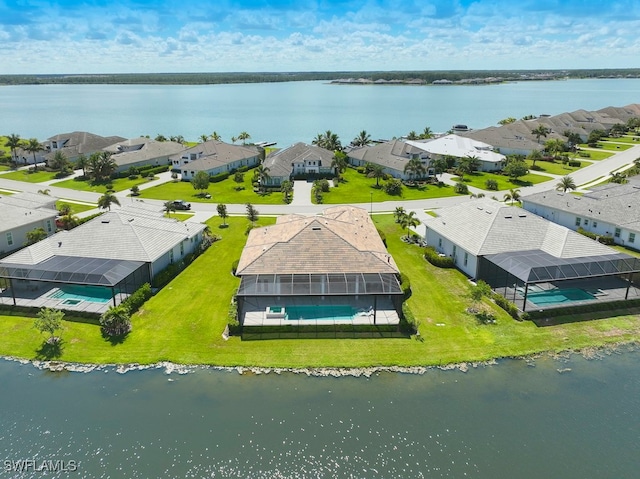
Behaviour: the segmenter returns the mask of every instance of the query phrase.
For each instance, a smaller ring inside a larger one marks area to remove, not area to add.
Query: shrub
[[[492,294],[492,298],[497,305],[504,310],[513,318],[518,320],[520,319],[519,314],[518,308],[506,298],[500,294],[495,292]]]
[[[577,160],[569,160],[567,164],[571,167],[581,167],[581,162]]]
[[[496,322],[496,316],[493,314],[485,311],[481,311],[477,313],[476,312],[475,316],[478,321],[483,324],[495,324]]]
[[[210,183],[217,183],[223,181],[229,177],[230,176],[230,172],[223,172],[216,175],[211,175],[209,179]]]
[[[132,314],[139,310],[142,305],[149,299],[153,296],[153,294],[149,283],[146,283],[120,303],[127,307],[131,314]]]
[[[138,177],[139,179],[139,175],[137,174],[133,174],[128,176],[128,179],[133,180],[137,179]]]
[[[238,310],[237,299],[235,295],[232,298],[228,311],[228,316],[227,323],[230,335],[239,335],[241,332],[241,327],[238,316]]]
[[[577,231],[580,234],[587,237],[592,238],[590,239],[596,240],[597,236],[597,235],[591,232],[585,230],[581,227],[579,227]]]
[[[606,245],[614,245],[615,243],[614,237],[606,235],[604,236],[599,236],[597,240],[599,242]]]
[[[497,191],[498,189],[498,184],[497,180],[493,179],[487,179],[485,182],[485,186],[487,190]]]
[[[378,228],[376,228],[377,231],[382,241],[386,248],[387,245],[386,240],[386,235],[383,231]]]
[[[465,184],[461,182],[457,182],[454,187],[454,192],[458,193],[459,194],[467,194],[469,193],[468,186]]]
[[[425,259],[431,264],[437,267],[444,268],[455,268],[455,263],[453,258],[445,256],[440,256],[436,250],[432,247],[426,247],[424,255]]]
[[[321,179],[314,181],[314,188],[322,192],[329,192],[330,187],[329,183],[327,179]]]
[[[407,299],[411,296],[411,286],[409,277],[404,273],[400,273],[400,285],[404,295],[404,298]]]
[[[400,319],[400,330],[407,334],[414,334],[418,333],[419,321],[415,317],[413,313],[405,301],[402,305],[402,313]]]
[[[366,172],[366,171],[365,167],[361,166],[356,168],[356,171],[361,174],[365,174]]]
[[[130,319],[130,313],[127,307],[121,304],[122,305],[111,307],[104,313],[100,316],[100,326],[101,324],[103,334],[110,337],[125,336],[130,332],[132,327]]]
[[[394,196],[400,196],[402,192],[402,182],[398,179],[392,179],[384,184],[383,189],[387,194]]]
[[[239,259],[237,260],[235,260],[232,264],[232,273],[235,277],[239,263]]]

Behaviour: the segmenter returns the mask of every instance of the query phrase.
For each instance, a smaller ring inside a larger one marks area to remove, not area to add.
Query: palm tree
[[[242,141],[243,146],[244,145],[246,144],[246,140],[250,139],[252,137],[246,132],[244,131],[239,134],[237,139]]]
[[[290,180],[286,180],[282,182],[281,187],[281,192],[283,193],[285,202],[288,203],[290,199],[290,196],[293,192],[293,184]]]
[[[90,174],[95,182],[99,183],[109,178],[109,176],[117,170],[117,163],[112,158],[110,152],[99,152],[91,155],[88,166]]]
[[[332,160],[331,167],[336,169],[335,170],[338,178],[340,178],[342,173],[346,170],[348,165],[347,160],[347,156],[342,152],[336,151]]]
[[[400,223],[403,216],[406,215],[406,211],[403,207],[399,206],[401,207],[396,207],[396,208],[393,214],[395,219],[396,224],[397,223]]]
[[[226,219],[228,216],[227,208],[226,204],[217,204],[217,212],[219,217],[223,219],[223,226],[226,226]]]
[[[612,172],[609,181],[611,183],[624,184],[628,182],[627,177],[624,173],[620,172]]]
[[[332,130],[327,130],[325,133],[316,135],[316,137],[312,140],[312,144],[325,149],[332,151],[341,151],[342,147],[341,143],[337,134],[330,131]]]
[[[36,153],[45,150],[40,143],[36,138],[30,138],[23,147],[25,151],[32,153],[33,157],[34,165],[34,171],[37,171],[37,166]]]
[[[215,141],[221,141],[222,138],[220,134],[216,131],[214,131],[210,136],[211,139]]]
[[[369,145],[372,141],[369,134],[365,131],[367,130],[362,130],[354,139],[351,143],[354,147],[361,147]]]
[[[12,134],[8,136],[6,141],[5,146],[9,147],[12,153],[14,158],[14,162],[17,167],[17,157],[16,150],[21,146],[22,142],[22,141],[19,135],[15,134],[12,133]]]
[[[83,175],[83,177],[86,177],[86,170],[89,165],[89,161],[87,157],[83,154],[81,154],[77,159],[75,164],[76,168],[82,169]]]
[[[108,336],[123,336],[127,334],[131,331],[132,327],[130,319],[130,310],[124,305],[123,304],[116,306],[112,306],[100,316],[100,324],[104,333]]]
[[[70,172],[70,162],[62,151],[56,151],[52,159],[48,160],[48,165],[51,169],[59,171],[61,173]]]
[[[376,164],[371,164],[370,169],[370,171],[367,176],[371,178],[375,178],[376,180],[376,187],[379,188],[379,181],[382,177],[382,179],[386,178],[386,174],[384,170],[383,166]]]
[[[564,135],[567,139],[568,144],[569,142],[569,147],[573,150],[576,146],[582,142],[582,140],[579,134],[574,132],[568,131],[568,130],[563,132],[563,137]]]
[[[504,195],[504,199],[505,201],[509,201],[510,200],[512,206],[514,202],[519,202],[520,198],[520,190],[518,189],[510,189],[509,192]]]
[[[568,190],[573,190],[577,189],[575,182],[571,176],[567,175],[564,175],[556,185],[556,190],[565,192]]]
[[[233,136],[231,138],[232,144],[235,144],[238,139],[237,137]]]
[[[410,228],[420,225],[420,221],[415,217],[416,213],[415,211],[410,211],[402,216],[400,222],[400,226],[407,229],[407,237],[411,236],[410,235]]]
[[[407,140],[415,140],[419,139],[419,138],[416,132],[412,130],[412,131],[409,132],[406,137]]]
[[[261,164],[254,170],[254,178],[256,178],[260,186],[260,190],[264,192],[265,187],[265,183],[270,177],[269,172],[269,168],[264,166],[265,165]]]
[[[408,174],[412,177],[418,178],[425,175],[427,171],[419,157],[414,157],[407,162],[404,168],[404,173]]]
[[[560,139],[550,139],[545,142],[545,150],[556,160],[559,155],[565,151],[565,143]]]
[[[447,169],[447,163],[445,159],[441,158],[438,159],[434,160],[433,160],[431,164],[431,165],[434,169],[434,173],[441,176]]]
[[[101,209],[106,209],[110,211],[112,204],[120,205],[118,198],[114,195],[112,190],[109,190],[103,195],[98,199],[98,207]]]
[[[164,209],[164,211],[170,218],[171,213],[176,211],[175,203],[172,201],[168,201],[163,204]]]
[[[430,139],[434,136],[432,131],[430,127],[425,127],[423,131],[419,136],[419,139]]]
[[[527,157],[528,160],[532,161],[532,168],[535,167],[536,161],[541,160],[543,157],[542,153],[539,150],[535,149],[531,151]]]
[[[546,138],[551,131],[550,129],[545,126],[541,124],[539,124],[535,129],[531,130],[531,133],[536,136],[538,143],[540,143],[540,139],[541,137],[545,137]]]
[[[199,135],[201,136],[199,137],[202,143],[206,142],[209,138],[208,135],[204,134],[201,134],[203,135]]]

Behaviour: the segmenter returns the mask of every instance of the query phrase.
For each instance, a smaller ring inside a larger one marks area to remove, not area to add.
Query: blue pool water
[[[48,298],[66,300],[77,300],[98,303],[107,303],[112,299],[111,290],[107,288],[95,286],[69,285],[65,285],[48,297]],[[68,305],[73,303],[64,303]]]
[[[534,304],[540,306],[547,306],[596,299],[593,295],[582,289],[575,288],[571,289],[556,289],[544,291],[531,292],[527,295],[527,299]]]
[[[287,320],[298,320],[302,319],[307,320],[334,320],[339,319],[348,320],[352,319],[354,315],[357,311],[349,305],[301,305],[297,306],[286,306],[285,309]]]

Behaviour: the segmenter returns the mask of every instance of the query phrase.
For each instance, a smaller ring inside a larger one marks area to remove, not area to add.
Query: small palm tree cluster
[[[420,222],[416,216],[416,211],[411,211],[407,212],[403,207],[397,207],[394,212],[395,222],[399,224],[402,228],[407,230],[406,238],[411,238],[411,233],[410,228],[418,226]]]
[[[100,323],[103,334],[109,337],[122,337],[128,334],[132,328],[129,309],[123,305],[116,306],[112,306],[100,316]]]
[[[434,134],[429,126],[425,127],[422,133],[418,134],[414,131],[409,132],[406,137],[409,140],[414,140],[429,139],[433,138]]]
[[[363,130],[351,141],[351,145],[354,147],[362,147],[370,145],[372,142],[370,135],[365,131],[367,130]]]
[[[512,206],[514,202],[519,202],[521,197],[519,189],[510,189],[509,192],[504,195],[504,201],[509,201]]]
[[[423,164],[421,159],[417,157],[412,157],[406,164],[404,168],[404,173],[409,175],[412,179],[416,179],[423,178],[427,173],[427,169]]]
[[[568,190],[573,190],[577,189],[576,183],[572,177],[568,175],[564,175],[559,181],[556,185],[556,190],[561,191],[564,193]]]
[[[342,151],[342,146],[340,141],[338,135],[328,130],[324,133],[320,133],[312,140],[312,144],[330,151]]]

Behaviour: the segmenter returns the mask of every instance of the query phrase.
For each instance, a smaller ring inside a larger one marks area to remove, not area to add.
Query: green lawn
[[[194,213],[173,212],[169,214],[165,212],[164,216],[168,218],[173,218],[178,220],[179,221],[185,221],[190,218],[193,217]]]
[[[63,204],[68,204],[72,210],[72,214],[76,214],[84,212],[93,209],[97,208],[97,204],[93,205],[83,204],[74,202],[70,200],[61,199],[56,202],[56,207],[59,211]]]
[[[86,191],[104,194],[107,190],[106,184],[93,185],[90,181],[73,179],[69,179],[60,182],[56,182],[53,186],[82,191]],[[152,180],[140,177],[132,180],[128,178],[122,178],[111,180],[112,189],[115,191],[122,191],[127,190],[136,185],[140,185]]]
[[[579,160],[584,159],[590,159],[595,161],[599,161],[610,157],[614,155],[615,153],[607,151],[597,151],[590,149],[589,150],[583,149],[582,152],[590,154],[588,158],[583,158],[578,155],[575,156],[575,159]]]
[[[6,171],[11,169],[9,165],[1,164],[0,165],[0,171]]]
[[[435,185],[429,185],[422,187],[413,187],[403,186],[401,196],[395,196],[389,195],[380,188],[376,188],[376,180],[358,172],[352,168],[349,168],[342,174],[344,181],[339,183],[337,187],[332,187],[328,193],[323,193],[323,204],[364,203],[390,201],[423,199],[456,196],[452,186],[446,185],[439,187]],[[380,180],[380,185],[384,185],[384,180]]]
[[[519,178],[518,180],[512,181],[507,176],[486,172],[475,172],[470,175],[465,175],[464,182],[466,184],[480,189],[487,190],[485,183],[487,179],[495,179],[498,183],[498,191],[518,188],[548,181],[553,181],[553,178],[546,176],[538,175],[531,173]],[[458,181],[459,177],[453,177],[453,181]]]
[[[464,310],[470,305],[468,297],[469,283],[459,271],[434,268],[423,259],[421,248],[400,242],[402,231],[393,221],[392,215],[375,215],[374,222],[386,233],[389,250],[402,271],[411,278],[413,294],[408,303],[420,322],[420,340],[405,338],[379,339],[315,339],[244,341],[235,336],[226,341],[220,337],[225,326],[229,302],[240,281],[229,273],[233,262],[239,257],[246,238],[244,234],[247,219],[228,218],[229,228],[219,228],[220,218],[214,218],[207,224],[224,239],[215,244],[178,277],[149,301],[133,319],[133,331],[123,343],[114,345],[102,339],[97,326],[78,322],[66,322],[62,337],[65,342],[60,360],[99,363],[148,363],[170,361],[178,363],[282,367],[357,367],[377,365],[434,365],[531,354],[542,351],[557,351],[640,340],[640,316],[627,314],[608,319],[569,322],[558,326],[538,328],[532,322],[516,322],[488,301],[483,306],[494,310],[498,320],[496,325],[481,325]],[[0,316],[0,354],[28,358],[35,358],[44,338],[33,327],[31,318]],[[263,218],[261,224],[273,223],[273,218]]]
[[[525,160],[529,166],[531,171],[540,171],[552,174],[563,176],[571,173],[587,166],[591,165],[592,163],[583,159],[576,159],[577,161],[581,161],[581,167],[571,167],[562,163],[561,161],[554,162],[544,161],[537,161],[535,166],[536,170],[532,168],[533,162],[530,160]]]
[[[618,152],[619,151],[624,151],[632,147],[633,145],[620,144],[612,143],[604,140],[597,143],[597,148],[602,150]],[[592,148],[585,144],[581,144],[580,147],[583,148]],[[589,154],[594,152],[589,150]]]
[[[3,174],[2,177],[4,179],[9,179],[18,181],[22,181],[32,183],[39,183],[56,179],[55,178],[56,172],[48,172],[43,170],[39,170],[35,172],[28,170],[18,170]]]
[[[211,195],[211,199],[206,199],[196,196],[199,192],[194,189],[190,182],[182,181],[170,182],[141,191],[139,197],[164,200],[182,199],[186,201],[193,202],[235,204],[242,204],[246,203],[259,204],[284,204],[283,194],[278,191],[271,192],[263,195],[254,192],[252,184],[253,171],[245,172],[244,179],[244,184],[238,185],[231,177],[219,183],[211,183],[207,192]],[[240,186],[245,188],[237,192],[236,188]]]
[[[640,251],[628,248],[624,246],[620,245],[611,245],[610,247],[615,249],[619,251],[620,252],[624,253],[640,258]]]
[[[640,140],[634,140],[634,138],[640,138],[640,136],[638,135],[627,135],[622,137],[616,138],[609,138],[605,141],[608,141],[622,143],[627,143],[632,145],[636,145],[640,144]]]

